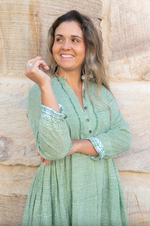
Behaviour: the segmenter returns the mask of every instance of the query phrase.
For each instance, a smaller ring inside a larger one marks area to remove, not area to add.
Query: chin
[[[66,71],[70,70],[74,70],[75,69],[71,66],[66,66],[62,65],[64,66],[60,65],[58,66],[64,70],[68,70]]]

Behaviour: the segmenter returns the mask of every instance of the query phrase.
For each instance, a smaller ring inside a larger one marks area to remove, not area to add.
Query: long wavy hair
[[[55,33],[56,28],[62,23],[64,22],[73,21],[77,22],[80,26],[84,36],[85,46],[86,44],[86,50],[84,64],[83,66],[84,70],[84,74],[86,75],[84,81],[86,89],[87,87],[88,81],[90,80],[95,83],[97,83],[97,89],[99,97],[103,103],[110,109],[108,105],[101,99],[101,86],[103,85],[110,91],[109,85],[108,83],[108,79],[106,75],[103,62],[102,47],[102,35],[101,33],[99,34],[90,18],[87,16],[82,14],[75,10],[72,10],[61,16],[56,19],[50,28],[48,32],[47,43],[47,47],[50,59],[50,67],[49,65],[51,75],[54,75],[56,68],[57,63],[55,61],[53,56],[52,49],[54,43]],[[91,79],[90,76],[91,73],[93,76]]]

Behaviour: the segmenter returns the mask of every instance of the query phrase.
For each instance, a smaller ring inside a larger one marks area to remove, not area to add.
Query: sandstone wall
[[[131,226],[150,226],[150,220],[150,153],[150,118],[148,114],[150,110],[150,68],[149,63],[150,57],[149,53],[150,43],[150,11],[150,4],[149,0],[96,0],[80,1],[76,0],[63,2],[59,0],[54,1],[30,0],[25,1],[17,0],[0,0],[0,53],[0,149],[0,225],[12,225],[16,226],[21,224],[22,215],[29,188],[36,171],[40,163],[39,159],[36,155],[36,151],[34,143],[34,139],[26,114],[26,107],[28,90],[34,84],[24,77],[24,70],[27,60],[40,54],[47,63],[48,61],[45,44],[47,31],[53,20],[61,14],[72,9],[76,9],[90,16],[98,29],[102,31],[104,43],[104,55],[106,70],[110,77],[110,85],[120,109],[125,119],[129,123],[133,138],[130,151],[116,158],[115,160],[120,173],[129,218]]]

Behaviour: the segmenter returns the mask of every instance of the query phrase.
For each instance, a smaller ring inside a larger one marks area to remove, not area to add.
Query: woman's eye
[[[62,40],[62,38],[56,38],[56,42],[61,42]]]
[[[80,42],[76,39],[72,39],[72,41],[76,43],[76,42]]]

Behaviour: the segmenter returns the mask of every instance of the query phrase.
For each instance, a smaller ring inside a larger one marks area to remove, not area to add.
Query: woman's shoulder
[[[103,85],[102,84],[101,91],[101,95],[103,95],[107,98],[110,96],[112,96],[112,94],[110,90]]]
[[[106,97],[110,94],[111,96],[111,91],[109,90],[102,84],[100,88],[101,90],[100,89],[101,95],[102,96]],[[99,87],[97,90],[97,83],[89,82],[88,88],[91,90],[96,91],[98,94],[98,91]]]
[[[89,88],[89,93],[93,98],[94,96],[94,101],[98,101],[98,103],[101,99],[102,101],[101,105],[103,102],[106,103],[107,105],[111,105],[114,101],[114,97],[110,90],[108,89],[102,84],[100,88],[97,89],[97,84],[95,83],[90,82],[89,86],[90,90]]]

